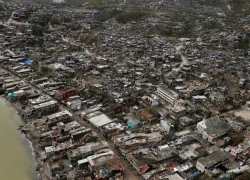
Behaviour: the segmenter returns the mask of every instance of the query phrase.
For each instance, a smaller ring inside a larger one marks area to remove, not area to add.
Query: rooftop
[[[99,111],[95,112],[94,114],[92,113],[87,116],[91,117],[87,120],[90,122],[95,126],[98,127],[100,127],[107,124],[112,122],[113,120],[108,117],[108,116],[103,113],[102,113]]]
[[[72,115],[69,111],[65,110],[60,112],[47,116],[48,120],[53,120],[51,119],[60,118],[58,117],[69,115],[67,116],[72,117]]]
[[[210,155],[206,157],[202,157],[196,161],[202,164],[206,167],[209,168],[215,165],[220,162],[224,161],[228,159],[228,155],[224,152],[219,150],[220,151],[217,151]]]
[[[53,100],[46,102],[33,106],[34,109],[38,109],[46,107],[52,105],[57,104],[57,101]]]
[[[160,85],[157,87],[166,93],[169,94],[173,97],[178,98],[178,94],[172,90],[170,89],[165,85]]]
[[[173,157],[177,156],[177,155],[176,151],[172,148],[170,147],[168,147],[161,150],[152,150],[148,148],[142,148],[134,151],[128,154],[127,157],[138,167],[142,167],[149,164],[152,164],[166,160]]]
[[[229,131],[231,129],[230,125],[229,125],[225,122],[221,120],[218,116],[214,116],[216,117],[212,117],[208,119],[204,119],[204,121],[206,125],[207,128],[204,130],[209,134],[219,134],[225,131]]]
[[[29,104],[35,105],[46,102],[51,100],[51,97],[47,95],[43,95],[41,96],[37,97],[39,98],[33,99],[31,99],[27,100],[31,103]]]

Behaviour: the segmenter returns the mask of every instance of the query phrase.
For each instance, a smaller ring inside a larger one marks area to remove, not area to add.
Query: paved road
[[[183,49],[183,48],[182,44],[181,46],[177,46],[176,49],[178,53],[180,53],[182,61],[182,62],[179,67],[179,68],[183,67],[183,66],[188,64],[188,61],[186,57],[181,53],[181,49]]]

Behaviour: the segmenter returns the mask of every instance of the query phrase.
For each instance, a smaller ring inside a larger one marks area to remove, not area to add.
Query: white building
[[[212,143],[213,142],[218,139],[225,135],[231,128],[227,123],[223,121],[217,116],[206,119],[205,119],[197,123],[197,129],[196,127],[197,133],[202,134],[202,137]]]
[[[178,99],[178,94],[175,92],[171,90],[166,86],[165,85],[161,85],[157,87],[157,92],[156,92],[159,97],[163,100],[172,105],[174,105],[176,100]]]
[[[91,113],[85,116],[88,118],[86,118],[87,120],[88,121],[94,126],[98,128],[99,128],[103,126],[112,122],[113,122],[113,120],[103,113],[99,111],[96,111]]]

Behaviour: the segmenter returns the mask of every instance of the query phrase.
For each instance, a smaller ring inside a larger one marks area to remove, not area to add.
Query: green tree
[[[131,21],[137,21],[145,17],[148,14],[144,11],[136,10],[131,10],[133,11],[129,11],[118,14],[115,19],[120,23],[126,24],[127,23]]]
[[[148,106],[147,108],[146,106],[146,111],[151,114],[156,115],[157,115],[157,108],[152,106]]]
[[[216,180],[214,178],[209,176],[209,175],[206,174],[202,176],[201,179],[202,180]]]
[[[250,172],[246,171],[245,170],[239,178],[239,180],[250,180]]]
[[[240,143],[244,141],[245,137],[243,133],[239,131],[240,132],[236,132],[232,134],[232,140],[231,143],[232,141],[231,145],[233,146],[236,146]]]
[[[179,129],[179,124],[180,126],[179,120],[175,120],[174,123],[174,128],[173,128],[175,131]]]
[[[48,75],[51,71],[51,69],[50,68],[46,66],[42,66],[40,70],[40,73],[43,75]]]
[[[236,178],[236,176],[234,172],[232,172],[229,176],[229,180],[235,180]]]
[[[37,25],[33,25],[32,28],[32,34],[36,36],[43,36],[43,28],[41,26]]]

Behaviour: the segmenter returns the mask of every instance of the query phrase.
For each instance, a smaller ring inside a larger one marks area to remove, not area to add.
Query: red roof
[[[140,174],[144,174],[149,168],[147,165],[145,166],[144,167],[140,169]]]
[[[143,117],[144,120],[149,120],[154,116],[152,114],[143,109],[142,109],[140,110],[139,111],[139,115]]]

